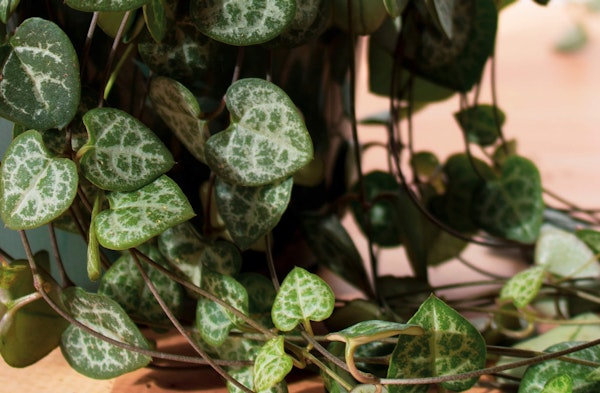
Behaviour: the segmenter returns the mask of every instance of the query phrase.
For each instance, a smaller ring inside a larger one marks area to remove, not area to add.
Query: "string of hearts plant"
[[[600,387],[598,256],[600,249],[597,212],[581,209],[544,190],[536,164],[518,154],[515,141],[506,140],[501,130],[505,117],[493,94],[488,104],[478,101],[484,68],[489,64],[495,88],[494,53],[498,14],[512,1],[488,0],[208,0],[50,0],[40,1],[0,1],[1,43],[0,116],[15,124],[0,169],[0,214],[5,227],[19,232],[26,259],[13,258],[0,243],[0,352],[8,365],[26,368],[59,346],[71,367],[90,378],[113,378],[152,364],[186,363],[210,366],[223,377],[230,392],[287,392],[286,377],[295,368],[315,370],[328,392],[356,391],[425,392],[434,384],[440,391],[464,391],[478,385],[523,392],[596,392]],[[528,265],[514,277],[489,276],[484,282],[462,282],[456,286],[485,288],[478,296],[448,298],[429,283],[429,268],[456,258],[471,266],[461,255],[469,244],[521,251]],[[421,108],[454,97],[461,107],[448,121],[460,124],[466,148],[442,161],[431,151],[413,151],[413,118]],[[368,43],[369,89],[390,99],[387,114],[362,120],[386,133],[386,144],[366,144],[358,138],[355,108],[357,47]],[[87,244],[87,262],[59,253],[54,239],[46,252],[32,253],[27,231],[42,226],[80,234]],[[407,255],[413,276],[381,275],[378,250],[391,248]],[[196,353],[185,356],[156,349],[147,332],[159,335],[176,331]],[[318,273],[320,267],[332,271],[361,293],[357,299],[341,300]],[[366,149],[383,149],[390,167],[366,173],[361,162]],[[347,215],[353,216],[369,246],[365,262],[342,222]],[[72,282],[71,270],[86,263],[91,288]],[[544,322],[558,326],[542,335],[536,327]]]

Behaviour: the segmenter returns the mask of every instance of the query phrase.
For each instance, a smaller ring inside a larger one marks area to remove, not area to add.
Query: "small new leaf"
[[[308,325],[309,321],[321,321],[329,317],[333,311],[335,300],[333,292],[326,282],[316,275],[311,273],[299,267],[295,267],[286,277],[283,281],[275,299],[272,309],[271,315],[273,322],[277,328],[283,331],[291,331],[300,323]]]
[[[287,178],[312,160],[313,156],[312,142],[302,118],[286,93],[274,84],[260,79],[251,78],[240,80],[230,86],[226,94],[227,106],[230,112],[231,122],[229,127],[207,139],[206,154],[207,163],[216,174],[231,184],[246,186],[257,186],[264,185]]]
[[[271,388],[281,381],[293,369],[293,362],[291,357],[284,352],[284,341],[283,336],[279,336],[267,342],[260,350],[255,360],[253,373],[254,377],[254,390],[259,392]]]
[[[53,158],[46,148],[40,133],[34,130],[30,130],[16,137],[6,151],[0,170],[0,212],[2,219],[7,227],[14,230],[32,229],[48,223],[56,218],[69,208],[76,195],[78,180],[77,169],[75,163],[69,159],[59,158]]]
[[[522,308],[529,304],[537,295],[540,289],[547,271],[546,267],[542,266],[535,266],[521,272],[512,277],[503,287],[500,293],[500,299],[511,299],[517,308]]]

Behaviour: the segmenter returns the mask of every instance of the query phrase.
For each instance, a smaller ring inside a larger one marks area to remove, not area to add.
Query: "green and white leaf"
[[[31,229],[46,224],[58,217],[69,208],[76,195],[78,180],[77,169],[75,163],[69,159],[52,157],[46,148],[40,133],[34,130],[30,130],[20,135],[14,139],[5,154],[0,171],[0,212],[2,219],[7,227],[14,230]]]
[[[544,204],[542,197],[542,188],[540,175],[537,168],[531,161],[519,156],[509,156],[502,166],[502,175],[500,179],[487,182],[484,189],[476,196],[475,215],[476,219],[483,228],[492,234],[525,243],[532,243],[537,240],[542,223]]]
[[[255,360],[253,373],[254,375],[254,382],[253,386],[256,391],[262,391],[271,388],[283,380],[293,368],[293,362],[291,357],[285,353],[284,346],[284,340],[283,336],[277,336],[264,344],[260,350]]]
[[[94,223],[99,243],[106,248],[117,250],[121,250],[134,247],[141,244],[171,227],[186,221],[194,216],[193,210],[187,199],[176,183],[165,175],[163,175],[148,185],[136,191],[130,192],[114,192],[107,195],[110,208],[98,214]]]
[[[16,9],[20,2],[20,0],[0,0],[0,22],[1,22],[6,25],[10,17]]]
[[[148,365],[152,359],[146,355],[120,348],[107,342],[95,337],[72,324],[63,334],[61,348],[64,356],[68,363],[77,371],[86,376],[97,379],[106,379],[113,378]],[[64,291],[63,300],[66,309],[75,319],[91,329],[109,338],[144,349],[149,349],[148,343],[137,327],[122,308],[115,302],[105,296],[86,292],[80,288],[71,287]]]
[[[230,184],[246,186],[257,186],[264,185],[287,178],[312,160],[313,156],[313,146],[305,125],[298,111],[286,93],[275,85],[262,79],[249,78],[239,80],[230,86],[226,94],[227,105],[231,118],[231,124],[227,129],[214,135],[207,140],[206,151],[207,163],[216,174]]]
[[[318,276],[309,272],[304,269],[296,266],[284,279],[278,292],[273,305],[271,315],[273,322],[278,329],[284,331],[291,331],[300,323],[309,326],[309,321],[321,321],[327,319],[333,311],[335,300],[333,292],[326,282]]]
[[[199,119],[202,115],[198,102],[193,94],[182,84],[172,79],[160,76],[153,79],[150,85],[149,96],[158,114],[195,158],[202,162],[206,162],[204,152],[205,148],[206,136],[208,133],[206,121]]]
[[[140,188],[148,184],[169,170],[174,165],[174,160],[169,150],[155,134],[140,121],[123,111],[111,108],[97,108],[89,111],[82,117],[89,134],[89,141],[82,148],[79,153],[82,172],[88,180],[100,188],[111,191],[132,191]]]
[[[29,18],[22,23],[8,42],[7,53],[3,54],[3,61],[1,69],[2,80],[0,84],[0,116],[31,129],[44,130],[52,128],[63,128],[75,117],[80,98],[80,86],[78,57],[67,35],[55,23],[39,18]]]
[[[296,7],[296,0],[248,0],[241,2],[234,0],[192,0],[190,6],[190,13],[199,29],[206,35],[218,41],[235,46],[245,46],[263,43],[275,37],[285,30],[294,18]]]
[[[518,273],[511,278],[502,288],[500,294],[500,299],[511,299],[517,308],[522,308],[526,306],[535,299],[542,285],[547,269],[545,266],[534,266]]]
[[[574,234],[549,225],[544,225],[541,230],[539,238],[537,242],[534,256],[534,260],[537,265],[544,266],[552,273],[560,277],[567,278],[597,277],[600,273],[600,266],[593,251],[580,239]]]
[[[420,336],[409,336],[399,335],[398,342],[391,357],[388,378],[404,378],[437,376],[457,374],[480,369],[485,366],[486,356],[486,345],[485,341],[477,329],[466,319],[433,295],[423,303],[413,317],[407,323],[421,326],[426,332]],[[469,389],[479,378],[470,378],[465,380],[445,382],[441,384],[444,388],[459,391]],[[407,392],[425,392],[429,389],[427,385],[415,385],[411,386],[397,385],[388,386],[390,393]]]
[[[257,187],[249,187],[232,185],[218,178],[215,185],[216,202],[220,214],[225,223],[226,227],[236,244],[243,250],[247,249],[269,233],[277,224],[285,211],[291,198],[293,179],[290,177],[285,180]]]
[[[243,385],[249,389],[253,389],[254,379],[254,370],[252,366],[244,366],[240,367],[232,367],[228,368],[228,373]],[[283,380],[275,386],[263,391],[253,390],[259,393],[288,393],[287,383]],[[229,393],[244,393],[244,391],[239,388],[231,383],[232,382],[227,382],[227,389]]]
[[[219,346],[223,344],[227,338],[231,329],[236,326],[243,325],[244,322],[230,310],[219,304],[213,301],[203,297],[198,300],[196,310],[196,325],[203,340],[213,346]],[[248,295],[245,288],[231,276],[221,274],[205,269],[203,276],[203,288],[229,305],[246,315],[248,314]]]
[[[567,374],[560,374],[553,377],[545,384],[543,389],[541,393],[573,393],[573,382],[571,376]]]
[[[82,11],[88,12],[101,11],[125,11],[137,9],[150,1],[151,0],[64,0],[65,3],[72,8]]]
[[[588,377],[593,368],[589,366],[555,359],[531,365],[525,373],[519,387],[519,393],[534,393],[543,392],[549,382],[558,375],[566,374],[570,376],[572,380],[572,391],[584,393],[593,393],[600,390],[600,381],[589,380]],[[594,362],[600,362],[600,348],[596,346],[572,353],[568,357]],[[556,344],[546,349],[546,352],[554,352],[570,348],[585,343],[578,341],[571,341]]]
[[[103,276],[97,292],[113,299],[125,309],[129,315],[137,319],[151,323],[168,323],[168,318],[145,282],[131,254],[127,253],[114,262]],[[184,297],[183,288],[179,284],[157,269],[147,264],[143,264],[143,269],[161,297],[175,315],[180,315],[183,309]],[[146,244],[139,248],[150,258],[164,267],[166,266],[166,261],[154,244]]]

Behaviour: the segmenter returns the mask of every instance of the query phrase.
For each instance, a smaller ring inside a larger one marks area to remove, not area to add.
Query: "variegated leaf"
[[[190,13],[198,27],[204,34],[218,41],[232,45],[241,46],[260,44],[273,38],[283,31],[291,22],[295,14],[296,0],[247,0],[243,2],[236,0],[191,0]]]
[[[293,362],[291,357],[285,353],[284,346],[284,340],[283,336],[277,336],[264,344],[260,350],[255,360],[254,367],[254,389],[259,392],[271,388],[283,380],[288,373],[293,369]]]
[[[53,158],[47,150],[40,134],[34,130],[30,130],[16,137],[7,150],[0,171],[0,214],[6,226],[14,230],[34,228],[46,224],[59,216],[68,209],[76,195],[78,181],[77,168],[73,161],[62,158]]]
[[[79,64],[77,56],[68,36],[54,23],[40,18],[29,18],[23,22],[9,40],[9,46],[3,50],[4,54],[1,70],[2,80],[0,84],[0,115],[27,128],[42,130],[65,127],[75,116],[80,98]]]
[[[283,181],[256,187],[248,187],[231,185],[217,178],[215,189],[218,209],[225,223],[227,229],[237,245],[243,250],[248,248],[270,232],[276,225],[285,211],[290,200],[293,183],[293,179],[289,178]]]
[[[79,151],[81,169],[87,179],[102,189],[113,191],[132,191],[146,185],[169,170],[174,165],[174,160],[170,152],[158,137],[140,121],[123,111],[111,108],[96,108],[86,113],[83,117],[83,121],[89,133],[89,140]]]
[[[268,184],[288,177],[311,161],[313,157],[313,146],[305,125],[298,111],[285,92],[272,83],[259,79],[250,78],[240,80],[229,87],[226,96],[227,104],[231,117],[231,124],[227,129],[214,135],[207,140],[206,155],[208,164],[217,175],[231,184],[246,186],[258,186]]]
[[[202,162],[206,162],[204,150],[208,132],[207,127],[207,122],[200,119],[202,113],[197,100],[193,94],[182,84],[172,79],[160,76],[153,79],[150,86],[149,96],[158,114],[195,158]]]
[[[61,347],[66,360],[77,371],[91,378],[102,379],[113,378],[148,365],[152,359],[146,355],[120,348],[93,336],[79,328],[72,325],[63,333]],[[145,349],[149,349],[148,343],[137,327],[125,312],[117,303],[102,295],[88,293],[80,288],[72,287],[64,291],[63,302],[68,312],[78,321],[93,330],[115,340]]]
[[[186,221],[194,216],[193,210],[187,199],[176,183],[165,175],[163,175],[153,182],[138,190],[131,192],[114,192],[106,195],[111,208],[98,214],[94,223],[99,243],[106,248],[120,250],[134,247],[141,244],[171,227]]]

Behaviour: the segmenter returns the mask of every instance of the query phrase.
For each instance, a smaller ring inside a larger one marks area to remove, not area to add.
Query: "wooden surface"
[[[600,93],[600,20],[597,16],[586,18],[586,24],[591,34],[590,42],[583,51],[569,55],[560,55],[553,52],[553,44],[570,25],[572,15],[563,4],[556,2],[545,9],[528,0],[522,0],[502,13],[497,50],[499,56],[497,65],[498,95],[500,106],[508,115],[505,131],[508,137],[516,137],[519,141],[519,151],[536,162],[540,168],[545,186],[553,190],[559,190],[567,198],[588,207],[596,207],[600,205],[595,187],[600,181],[600,125],[600,108],[598,104]],[[97,381],[81,376],[67,366],[58,349],[35,365],[25,369],[13,369],[0,362],[0,391],[27,393],[81,393],[202,392],[222,391],[222,382],[207,370],[172,371],[142,370],[113,380]],[[462,149],[462,138],[448,116],[458,109],[458,101],[451,100],[423,111],[415,120],[417,146],[437,152],[452,152]],[[446,265],[431,271],[434,284],[452,281],[454,276],[470,273],[455,265]],[[364,116],[387,107],[387,101],[362,94],[359,101],[358,114]],[[294,392],[323,392],[318,379],[313,378],[300,382],[292,382],[290,390]],[[500,264],[494,266],[487,267],[505,273],[514,266]],[[378,156],[368,157],[370,167],[374,167],[382,164]],[[396,264],[397,254],[385,253],[390,266]],[[489,89],[484,88],[480,102],[490,102]],[[361,135],[366,139],[376,137],[372,130],[362,130]]]

